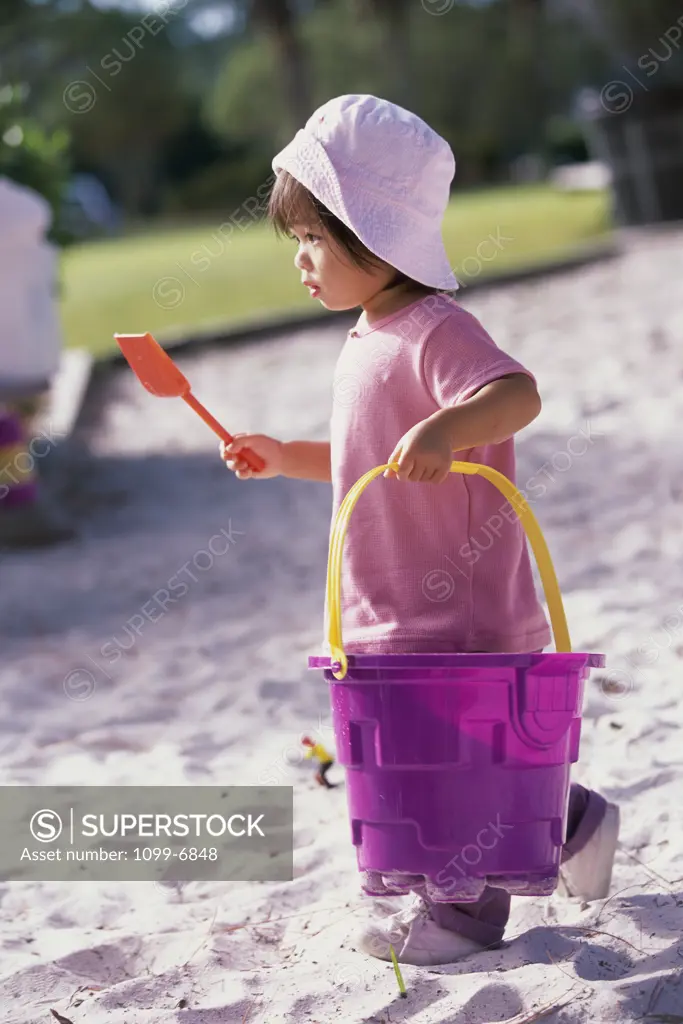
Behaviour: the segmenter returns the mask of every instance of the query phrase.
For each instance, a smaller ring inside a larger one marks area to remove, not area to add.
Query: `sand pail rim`
[[[390,672],[395,669],[433,668],[476,669],[503,667],[516,668],[528,668],[548,661],[557,663],[557,670],[561,671],[561,665],[582,665],[587,668],[597,668],[605,666],[605,654],[595,652],[559,652],[550,651],[539,653],[445,653],[351,654],[347,655],[348,669],[385,669]],[[339,661],[328,655],[313,655],[308,658],[308,669],[338,671]]]

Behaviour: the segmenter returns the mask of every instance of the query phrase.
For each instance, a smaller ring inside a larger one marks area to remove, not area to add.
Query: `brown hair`
[[[324,228],[353,264],[360,269],[374,269],[385,263],[365,246],[358,237],[303,185],[287,171],[281,171],[277,175],[269,197],[268,216],[279,236],[292,237],[290,227],[293,223],[309,221]],[[422,284],[396,269],[395,276],[386,287],[407,283],[428,293],[438,293],[440,289]]]

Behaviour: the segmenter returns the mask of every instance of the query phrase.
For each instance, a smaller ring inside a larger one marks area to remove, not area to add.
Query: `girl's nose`
[[[300,248],[297,251],[294,261],[295,267],[300,270],[308,270],[312,269],[312,265],[310,259],[306,254],[305,250]]]

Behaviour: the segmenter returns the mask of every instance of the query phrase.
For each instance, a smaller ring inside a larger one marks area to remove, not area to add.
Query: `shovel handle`
[[[190,392],[182,397],[187,403],[201,418],[225,443],[230,444],[234,441],[233,437]],[[259,472],[265,468],[265,463],[263,459],[249,448],[244,448],[240,453],[241,457],[245,459],[250,468],[255,472]]]

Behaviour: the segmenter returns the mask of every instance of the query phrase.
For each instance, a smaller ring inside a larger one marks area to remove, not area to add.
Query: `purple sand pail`
[[[544,536],[525,498],[505,476],[484,465],[453,461],[450,471],[482,476],[499,489],[515,509],[537,560],[550,615],[557,653],[523,654],[443,654],[345,655],[341,635],[341,558],[350,515],[362,492],[387,466],[378,466],[361,477],[342,500],[331,535],[327,579],[329,656],[309,657],[309,668],[322,669],[331,686],[332,714],[338,760],[345,769],[351,832],[364,892],[373,896],[419,891],[438,902],[474,902],[488,884],[518,895],[546,895],[555,890],[566,829],[571,764],[578,759],[584,681],[592,668],[604,665],[604,655],[572,652],[559,588]]]

